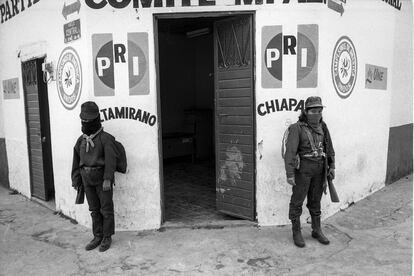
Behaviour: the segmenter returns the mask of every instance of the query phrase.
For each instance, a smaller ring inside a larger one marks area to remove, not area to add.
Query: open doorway
[[[165,17],[157,18],[157,39],[158,43],[160,114],[162,126],[162,152],[164,221],[176,223],[193,224],[245,219],[254,220],[254,136],[253,115],[254,111],[253,90],[253,80],[251,16],[226,15],[218,16],[204,16],[183,18]],[[237,52],[238,56],[231,55]]]

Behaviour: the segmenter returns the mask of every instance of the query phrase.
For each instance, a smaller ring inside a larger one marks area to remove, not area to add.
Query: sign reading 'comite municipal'
[[[194,0],[165,0],[167,1],[159,0],[85,0],[86,5],[93,9],[99,9],[103,8],[109,4],[111,7],[119,9],[129,6],[134,9],[142,7],[143,8],[148,8],[152,7],[156,8],[167,7],[178,7],[201,6],[212,6],[235,5],[247,5],[254,4],[258,5],[265,4],[273,4],[277,3],[288,4],[291,2],[306,3],[319,3],[326,4],[326,0]]]

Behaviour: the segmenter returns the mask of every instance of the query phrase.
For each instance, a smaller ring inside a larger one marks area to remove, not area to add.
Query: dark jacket
[[[93,138],[94,146],[89,148],[89,152],[86,152],[86,141],[82,134],[78,139],[74,147],[73,155],[72,174],[71,172],[72,181],[72,185],[76,187],[83,182],[80,173],[80,169],[85,166],[88,167],[103,167],[104,171],[103,178],[105,180],[110,180],[112,183],[114,179],[114,173],[116,169],[116,162],[117,152],[115,144],[115,138],[111,135],[105,131],[101,131],[97,136]]]
[[[301,156],[312,152],[311,144],[307,135],[304,129],[302,129],[306,127],[313,131],[311,127],[307,123],[305,118],[301,116],[298,122],[293,124],[289,128],[289,132],[286,143],[285,164],[286,174],[288,178],[294,177],[295,173],[296,163],[296,158],[297,154]],[[324,151],[326,154],[329,168],[335,168],[335,154],[330,134],[328,129],[326,123],[322,121],[322,127],[324,136],[323,143]]]

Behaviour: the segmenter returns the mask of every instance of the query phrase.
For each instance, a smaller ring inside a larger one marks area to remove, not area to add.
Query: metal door
[[[43,80],[42,76],[41,65],[44,59],[32,60],[22,63],[22,71],[23,87],[25,102],[25,107],[28,142],[31,185],[31,192],[32,196],[39,198],[43,200],[48,200],[50,196],[54,194],[53,175],[51,152],[49,118],[49,110],[47,92],[47,87]]]
[[[253,51],[252,16],[238,16],[215,22],[214,30],[215,58],[215,107],[216,175],[216,194],[217,210],[230,215],[251,220],[255,220],[255,195],[254,174],[255,168],[254,163],[255,159],[254,154],[254,100],[253,93],[254,89],[253,74]]]

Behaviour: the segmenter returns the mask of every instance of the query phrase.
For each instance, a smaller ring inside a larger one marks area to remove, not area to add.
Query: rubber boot
[[[330,242],[327,238],[323,233],[321,229],[321,223],[320,216],[313,216],[311,217],[312,221],[312,237],[316,239],[321,243],[326,245],[330,243]]]
[[[100,246],[99,251],[102,252],[103,252],[109,249],[111,245],[112,240],[110,236],[108,237],[104,237]]]
[[[302,236],[301,230],[300,219],[294,219],[293,221],[292,219],[292,224],[293,240],[295,245],[302,248],[303,247],[306,245]]]
[[[96,236],[86,245],[85,250],[90,251],[88,250],[92,250],[99,246],[101,243],[103,238],[101,237]]]

